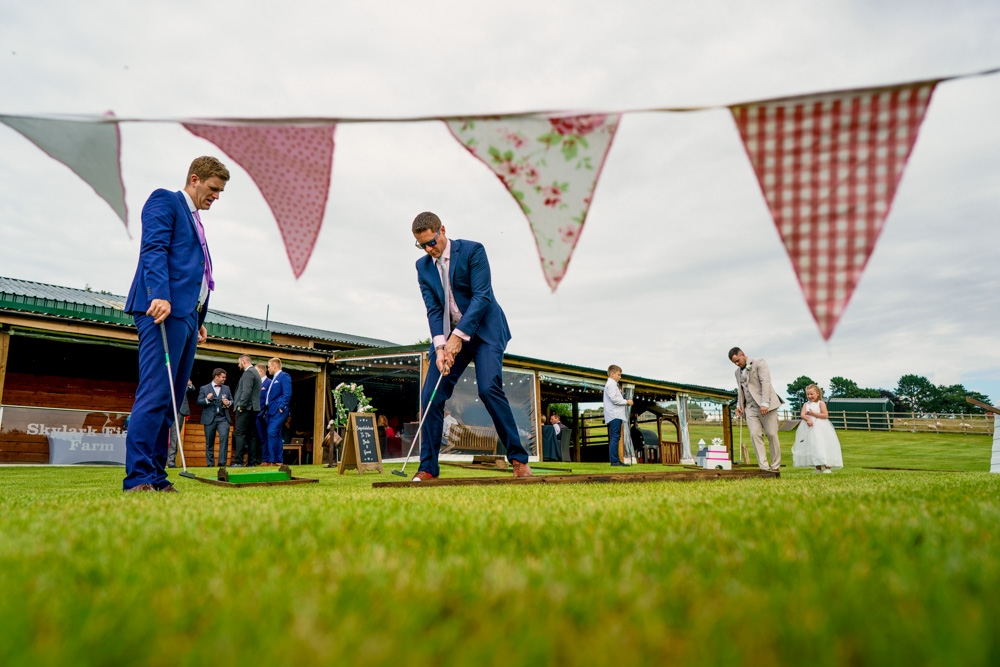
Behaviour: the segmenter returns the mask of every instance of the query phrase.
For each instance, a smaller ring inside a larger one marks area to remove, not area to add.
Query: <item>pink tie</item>
[[[214,290],[214,281],[212,275],[212,268],[207,246],[207,242],[203,225],[198,211],[196,209],[193,213],[200,242],[203,250],[205,261],[205,278],[208,284],[209,290]]]

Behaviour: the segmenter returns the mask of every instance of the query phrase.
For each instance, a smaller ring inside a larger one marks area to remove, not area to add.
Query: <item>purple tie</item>
[[[199,238],[204,255],[205,261],[205,278],[208,284],[209,290],[214,290],[214,281],[212,275],[212,270],[211,261],[209,256],[204,228],[198,211],[196,209],[193,213]]]

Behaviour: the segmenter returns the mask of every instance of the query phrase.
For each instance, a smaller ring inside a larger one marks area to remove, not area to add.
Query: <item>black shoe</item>
[[[623,463],[617,462],[619,463],[611,463],[611,466],[614,467],[625,467],[625,464]]]
[[[165,467],[170,468],[176,468],[178,467],[174,464],[169,464]]]

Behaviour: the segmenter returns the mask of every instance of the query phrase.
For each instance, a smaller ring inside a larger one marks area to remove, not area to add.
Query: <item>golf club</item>
[[[391,470],[392,474],[397,476],[406,477],[405,473],[405,469],[415,444],[421,439],[422,426],[434,398],[444,374],[440,374],[432,392],[431,396],[418,425],[417,434],[410,447],[403,465],[400,470]]]
[[[167,335],[164,323],[160,322],[160,327],[165,355],[166,367],[170,389],[170,394],[177,439],[179,452],[182,464],[182,471],[179,476],[191,478],[196,478],[195,474],[187,472],[185,458],[183,448],[183,440],[181,434],[178,418],[178,413],[172,371],[170,365]]]

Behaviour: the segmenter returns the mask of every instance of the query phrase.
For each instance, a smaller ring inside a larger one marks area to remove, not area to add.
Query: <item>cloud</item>
[[[822,382],[841,374],[863,385],[891,387],[904,372],[996,391],[1000,354],[992,343],[1000,321],[996,256],[1000,232],[994,223],[1000,192],[1000,132],[994,118],[1000,95],[995,76],[944,83],[936,93],[879,245],[833,339],[824,344],[807,310],[728,112],[626,115],[615,140],[572,264],[557,294],[550,294],[537,263],[528,224],[495,177],[462,150],[439,123],[340,126],[337,132],[331,195],[313,259],[301,280],[293,280],[275,224],[249,177],[224,156],[235,176],[206,220],[220,287],[212,304],[223,310],[262,316],[269,303],[273,319],[408,343],[428,336],[412,263],[419,257],[407,228],[417,211],[436,210],[454,235],[484,242],[491,260],[496,291],[515,333],[510,352],[594,367],[617,363],[633,374],[724,387],[734,382],[724,351],[735,344],[768,359],[779,386],[805,373]],[[843,87],[904,81],[984,68],[1000,63],[1000,10],[988,4],[876,4],[829,2],[714,5],[648,2],[626,3],[294,3],[281,11],[264,2],[60,5],[58,22],[44,2],[0,9],[1,78],[5,83],[4,112],[115,112],[121,115],[175,116],[346,114],[387,116],[508,111],[536,108],[601,109],[741,101]],[[77,178],[11,131],[0,129],[0,275],[125,293],[135,270],[142,203],[156,187],[179,188],[191,157],[218,150],[171,124],[130,124],[123,127],[123,170],[134,238],[129,241],[111,211]]]

